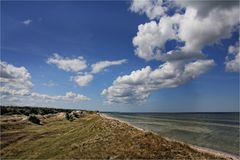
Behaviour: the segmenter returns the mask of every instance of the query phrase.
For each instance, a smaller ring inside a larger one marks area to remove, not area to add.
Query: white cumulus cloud
[[[20,95],[28,95],[33,86],[33,85],[31,81],[31,75],[25,67],[17,67],[2,61],[0,63],[1,68],[0,73],[0,80],[1,86],[0,90],[1,94]]]
[[[93,79],[93,75],[91,74],[87,74],[83,75],[79,75],[72,77],[72,81],[73,80],[80,86],[87,86]]]
[[[135,55],[147,61],[154,60],[159,60],[165,62],[154,70],[148,66],[139,70],[134,71],[130,74],[121,76],[116,79],[111,86],[101,92],[103,96],[105,96],[107,102],[112,103],[126,103],[145,102],[153,91],[163,88],[176,87],[196,78],[210,69],[215,65],[214,61],[206,59],[207,56],[202,51],[204,47],[216,43],[220,43],[220,40],[230,38],[233,32],[238,30],[239,24],[239,7],[238,2],[223,3],[218,1],[202,1],[195,2],[187,0],[185,1],[173,1],[167,2],[159,0],[133,0],[129,9],[134,12],[147,15],[151,21],[138,26],[138,31],[132,42],[135,48]],[[226,59],[226,70],[231,71],[235,71],[239,70],[239,50],[236,51],[236,46],[234,47],[230,47],[230,53]],[[176,45],[166,50],[166,43],[172,40],[176,41]],[[167,12],[170,8],[176,12],[169,16]]]
[[[60,56],[59,54],[55,53],[54,52],[53,57],[48,58],[47,63],[50,64],[55,64],[58,68],[63,70],[66,71],[78,72],[86,68],[87,67],[86,60],[82,57],[81,56],[76,58],[65,58]]]
[[[178,30],[177,24],[178,24],[181,17],[182,16],[178,15],[178,14],[172,17],[166,17],[161,18],[160,22],[152,21],[144,24],[140,24],[138,27],[138,31],[136,36],[133,39],[133,44],[136,48],[135,50],[135,54],[139,57],[148,61],[151,60],[155,59],[160,60],[161,56],[164,52],[164,48],[165,44],[168,40],[177,39],[177,28]]]
[[[183,51],[188,52],[195,52],[199,51],[205,47],[205,46],[210,45],[217,42],[218,43],[221,39],[230,38],[233,31],[236,31],[237,27],[239,24],[239,8],[237,7],[232,7],[231,9],[227,10],[216,9],[209,12],[208,16],[207,16],[203,18],[199,18],[197,15],[197,10],[194,8],[188,7],[184,15],[181,19],[179,23],[179,33],[178,35],[181,40],[185,42],[185,46],[182,49]]]
[[[200,17],[204,17],[208,16],[209,13],[214,10],[228,10],[232,8],[232,7],[236,7],[239,6],[239,1],[236,0],[226,1],[212,0],[208,1],[192,0],[176,0],[171,2],[176,3],[177,6],[184,8],[189,8],[187,7],[195,8],[197,11],[197,15]]]
[[[153,19],[157,18],[157,19],[164,15],[165,12],[167,8],[162,5],[164,4],[163,0],[133,0],[130,7],[130,10],[133,12],[141,14],[145,14],[147,15],[149,19]]]
[[[135,71],[128,75],[120,76],[116,79],[110,87],[102,91],[102,95],[105,96],[107,102],[112,103],[138,103],[145,102],[148,98],[151,92],[158,90],[162,88],[167,88],[176,87],[198,77],[200,75],[206,72],[214,66],[215,64],[213,60],[196,60],[198,61],[191,62],[177,61],[171,62],[167,62],[161,65],[157,69],[153,70],[148,66],[139,70]]]
[[[0,64],[1,68],[0,73],[0,82],[1,86],[0,91],[0,100],[3,105],[11,105],[15,104],[17,105],[21,104],[25,105],[29,105],[28,103],[30,100],[34,102],[35,101],[45,101],[43,102],[52,101],[60,101],[77,102],[90,100],[91,99],[83,95],[71,92],[67,92],[65,95],[61,96],[62,95],[53,96],[42,94],[37,93],[33,93],[32,90],[33,85],[31,81],[31,75],[25,67],[17,67],[13,65],[6,62],[1,61]]]
[[[228,56],[226,58],[225,65],[226,71],[233,72],[239,72],[240,70],[240,56],[239,43],[237,43],[234,45],[229,46],[228,52]]]
[[[125,59],[118,60],[112,61],[107,60],[103,61],[100,61],[96,63],[91,65],[91,71],[89,72],[79,72],[87,69],[87,66],[86,61],[83,57],[73,58],[65,57],[65,58],[60,56],[59,54],[55,53],[53,56],[47,59],[47,63],[50,64],[55,64],[58,68],[63,70],[66,71],[71,71],[75,73],[77,73],[77,75],[71,77],[71,80],[75,81],[79,86],[87,86],[93,79],[94,78],[93,75],[100,72],[109,67],[115,65],[119,65],[127,62],[127,60]]]
[[[194,58],[193,54],[199,55],[203,51],[201,51],[205,46],[217,43],[222,39],[230,38],[233,31],[237,31],[239,24],[239,9],[238,5],[232,5],[236,3],[229,5],[223,5],[226,3],[219,3],[222,5],[216,5],[217,2],[213,2],[201,1],[204,5],[197,4],[199,5],[185,5],[185,13],[182,14],[176,13],[172,16],[165,15],[158,21],[153,20],[144,24],[139,24],[137,35],[133,39],[133,44],[136,48],[135,53],[138,57],[142,58],[148,61],[153,59],[158,60],[164,60],[163,56],[167,53],[165,49],[166,42],[170,40],[175,40],[179,42],[184,42],[185,46],[177,46],[174,48],[172,48],[172,52],[175,51],[182,54],[191,54]],[[204,16],[198,12],[208,12]],[[203,6],[205,6],[210,8],[206,11],[205,11]],[[185,57],[189,58],[189,56],[184,55],[180,57]],[[142,2],[136,1],[137,4]],[[185,4],[184,2],[180,4]]]

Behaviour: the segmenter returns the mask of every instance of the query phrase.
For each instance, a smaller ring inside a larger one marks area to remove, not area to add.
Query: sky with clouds
[[[239,41],[239,1],[190,1],[134,0],[132,1],[61,1],[57,2],[51,1],[34,2],[28,1],[8,1],[1,2],[1,50],[0,99],[2,105],[19,105],[76,108],[105,111],[138,112],[196,112],[239,111],[239,78],[240,64]]]

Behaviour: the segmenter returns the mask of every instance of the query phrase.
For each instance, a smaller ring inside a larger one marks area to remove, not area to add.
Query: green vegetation
[[[8,106],[0,106],[1,111],[1,115],[7,115],[22,114],[28,116],[31,114],[40,115],[53,114],[61,112],[71,112],[75,110],[71,109],[65,109],[53,108],[49,108],[33,107],[24,107]]]
[[[94,112],[83,111],[79,112],[74,112],[68,113],[59,113],[48,116],[42,116],[42,118],[38,115],[43,123],[43,125],[36,125],[28,121],[25,115],[4,115],[0,117],[1,131],[1,149],[0,154],[2,159],[127,159],[125,158],[134,159],[225,159],[210,154],[197,151],[185,144],[169,141],[162,137],[149,132],[144,132],[116,120],[107,119]],[[76,115],[74,121],[70,122],[67,117],[67,115]]]
[[[65,116],[67,120],[72,121],[73,121],[75,117],[74,116],[73,114],[66,113],[66,116]]]
[[[40,126],[41,122],[40,124],[41,121],[33,114],[29,116],[28,120],[32,122],[32,123],[39,124]]]

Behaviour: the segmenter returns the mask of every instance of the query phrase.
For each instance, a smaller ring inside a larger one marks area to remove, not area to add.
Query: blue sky
[[[3,72],[10,75],[18,72],[19,67],[25,68],[22,72],[31,74],[31,78],[21,77],[33,84],[23,91],[19,92],[23,87],[14,87],[7,78],[2,76],[5,81],[1,83],[4,90],[1,99],[3,104],[39,105],[44,106],[87,109],[91,110],[112,111],[151,112],[181,112],[210,111],[239,111],[239,69],[226,69],[226,63],[236,59],[239,51],[235,52],[238,47],[239,39],[238,29],[234,29],[239,22],[231,21],[218,24],[220,32],[212,35],[200,28],[198,32],[202,32],[201,37],[190,27],[189,31],[180,29],[186,26],[187,22],[195,23],[194,19],[180,21],[177,16],[173,21],[169,12],[177,13],[178,9],[174,8],[166,9],[163,4],[149,3],[140,5],[136,2],[126,1],[115,2],[111,1],[87,2],[83,1],[61,2],[18,2],[1,2],[1,57]],[[157,70],[160,65],[169,65],[171,71],[173,65],[177,70],[183,66],[194,67],[193,63],[198,61],[201,68],[190,69],[185,76],[181,70],[177,71],[183,75],[176,73],[174,81],[165,85],[159,84],[167,77],[154,79],[152,75],[154,70],[162,75],[170,70]],[[179,38],[169,36],[173,31],[172,29],[166,36],[155,31],[149,32],[147,27],[141,31],[138,25],[157,27],[165,26],[164,20],[179,23]],[[209,5],[209,14],[203,17],[207,22],[213,14],[234,17],[236,5],[230,6],[225,14],[223,7]],[[180,56],[187,54],[193,57],[189,60],[167,60],[159,55],[159,51],[163,55],[169,51],[179,51]],[[84,69],[75,70],[70,66],[62,66],[58,61],[74,60],[85,61],[86,65]],[[196,9],[200,14],[201,7],[189,4],[180,4],[177,8],[182,7],[181,16],[194,14]],[[144,79],[145,71],[141,71],[141,77],[130,72],[150,66],[151,70],[148,74]],[[186,32],[192,32],[197,36],[193,38],[199,40],[195,48]],[[99,64],[106,65],[97,73],[93,73],[93,64]],[[196,58],[198,52],[205,55],[204,60]],[[25,99],[35,96],[38,100],[31,102]],[[15,80],[11,83],[20,83],[19,76],[14,76]],[[146,32],[152,34],[152,39],[148,40]],[[229,53],[230,46],[235,49],[233,54]],[[148,52],[145,51],[152,45],[154,49]],[[87,75],[87,81],[79,78]],[[53,56],[56,52],[60,59]],[[48,98],[41,95],[47,95],[52,97]],[[166,12],[160,12],[163,7]],[[112,84],[119,78],[118,83]],[[177,48],[176,41],[180,42]],[[154,87],[147,85],[153,83]],[[162,41],[167,37],[168,41]],[[134,36],[137,40],[133,42]],[[185,47],[188,43],[190,47]],[[105,88],[106,92],[102,93]],[[143,90],[140,89],[145,86]]]

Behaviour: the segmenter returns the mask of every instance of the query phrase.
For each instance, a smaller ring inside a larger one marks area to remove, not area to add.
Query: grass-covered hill
[[[23,114],[7,115],[1,115],[0,121],[1,123],[1,149],[0,154],[2,159],[165,159],[225,159],[214,155],[198,151],[185,144],[171,141],[149,132],[145,132],[123,123],[116,120],[106,118],[97,112],[77,111],[70,112],[58,112],[53,114],[39,115],[34,115],[41,121],[41,125],[29,121],[29,117]]]

